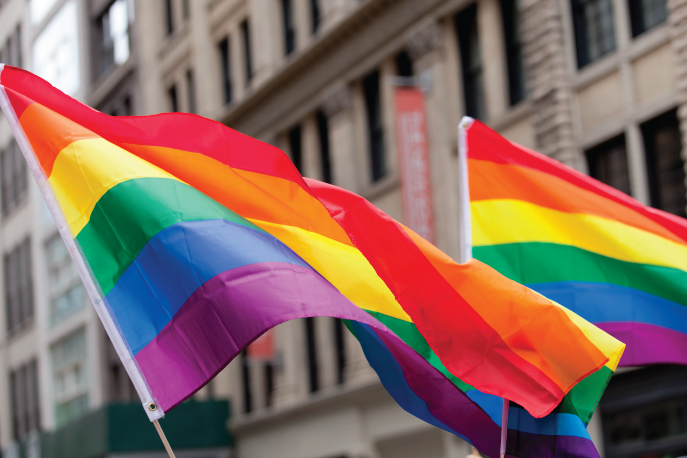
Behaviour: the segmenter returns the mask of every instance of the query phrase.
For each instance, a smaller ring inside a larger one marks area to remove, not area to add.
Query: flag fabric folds
[[[467,130],[468,166],[472,231],[473,255],[506,276],[535,290],[578,314],[627,344],[620,365],[629,366],[662,363],[687,364],[687,220],[644,205],[615,189],[542,155],[509,142],[476,120]]]
[[[630,197],[550,158],[510,142],[477,120],[463,119],[463,162],[461,166],[469,183],[469,210],[464,221],[471,236],[468,247],[475,258],[491,266],[505,276],[525,285],[571,310],[627,344],[620,366],[632,366],[657,363],[687,364],[687,220],[643,205]],[[549,428],[558,414],[567,413],[564,427],[557,426],[559,436],[569,440],[573,430],[580,438],[598,402],[595,388],[588,392],[594,378],[608,381],[615,367],[608,366],[576,386],[550,416],[536,420],[541,427]],[[519,413],[526,423],[534,420],[522,409]]]
[[[422,419],[468,440],[491,457],[498,455],[499,423],[490,406],[504,395],[537,416],[544,416],[585,383],[598,400],[606,384],[594,378],[616,365],[625,345],[576,315],[474,260],[462,266],[357,195],[330,185],[302,178],[284,152],[196,115],[181,114],[112,118],[82,105],[28,72],[5,66],[0,73],[0,102],[101,318],[152,420],[158,418],[202,387],[239,352],[268,329],[286,320],[311,316],[331,316],[345,319],[386,388],[403,408]],[[528,417],[509,448],[513,456],[554,456],[560,448],[554,439],[556,426],[541,427]],[[594,456],[585,446],[571,446],[579,456]]]

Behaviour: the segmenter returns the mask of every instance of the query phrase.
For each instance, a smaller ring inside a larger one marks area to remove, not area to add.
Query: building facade
[[[6,0],[0,4],[1,59],[33,71],[76,98],[110,115],[143,115],[169,111],[194,112],[284,149],[304,176],[326,181],[360,194],[400,222],[404,217],[393,92],[399,83],[419,85],[424,93],[435,244],[455,259],[459,258],[457,125],[464,114],[478,118],[513,141],[546,154],[635,197],[639,201],[684,217],[687,204],[685,173],[687,130],[687,0],[60,0]],[[4,121],[0,127],[2,289],[5,312],[0,318],[0,449],[11,450],[37,436],[32,431],[59,431],[109,404],[137,399],[84,293]],[[242,458],[272,456],[320,458],[462,457],[471,452],[467,444],[404,413],[385,392],[354,339],[336,319],[318,318],[287,322],[274,330],[275,357],[265,363],[241,355],[196,396],[198,403],[231,399],[232,415],[228,426],[236,440],[233,453]],[[682,368],[658,367],[623,372],[613,379],[589,430],[603,457],[675,457],[687,454],[687,375]],[[205,456],[202,451],[188,450],[189,456]]]

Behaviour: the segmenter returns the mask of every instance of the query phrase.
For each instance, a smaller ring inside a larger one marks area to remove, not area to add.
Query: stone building
[[[197,113],[284,149],[305,176],[327,181],[360,194],[398,220],[404,218],[395,122],[394,90],[399,81],[419,84],[424,92],[436,245],[454,258],[459,258],[457,147],[456,127],[463,114],[479,118],[509,139],[549,155],[630,194],[642,202],[685,217],[685,170],[687,131],[687,0],[116,0],[6,0],[0,3],[1,59],[38,73],[66,92],[110,115],[122,115],[180,111]],[[5,313],[0,314],[0,444],[7,456],[49,450],[34,443],[54,443],[74,425],[118,403],[136,399],[62,250],[36,189],[22,167],[5,121],[0,127],[2,285]],[[470,453],[467,444],[406,414],[387,395],[350,334],[335,319],[318,318],[288,322],[275,328],[276,356],[270,363],[255,363],[243,355],[198,394],[192,408],[223,408],[222,400],[231,399],[232,413],[228,425],[236,440],[232,452],[240,458],[271,456],[320,458],[462,457]],[[614,377],[589,430],[603,457],[676,457],[687,453],[687,377],[683,368],[661,367],[627,371]],[[228,441],[197,444],[182,452],[187,456],[223,456]]]

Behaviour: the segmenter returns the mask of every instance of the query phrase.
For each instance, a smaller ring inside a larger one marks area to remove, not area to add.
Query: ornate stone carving
[[[323,113],[328,117],[331,117],[345,110],[349,109],[352,105],[352,93],[350,87],[346,84],[338,87],[327,96],[326,96],[322,106]]]
[[[426,24],[413,35],[408,42],[406,47],[409,55],[412,60],[416,60],[434,50],[441,49],[443,45],[443,27],[438,23],[433,21]]]
[[[575,146],[572,116],[572,87],[565,60],[565,42],[563,34],[564,29],[559,3],[548,0],[523,0],[520,5],[523,57],[530,91],[529,98],[532,104],[533,122],[538,150],[575,168],[580,168],[581,153]]]

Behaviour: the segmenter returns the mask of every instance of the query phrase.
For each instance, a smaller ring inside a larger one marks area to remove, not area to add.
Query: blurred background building
[[[686,208],[685,169],[687,134],[687,0],[1,0],[0,5],[0,61],[33,71],[70,95],[112,116],[143,115],[172,111],[197,113],[284,149],[304,175],[353,190],[402,222],[404,217],[393,91],[400,84],[414,84],[422,89],[427,122],[432,224],[431,236],[439,248],[458,259],[457,126],[463,114],[479,118],[514,142],[541,151],[653,206],[684,217]],[[164,456],[158,441],[86,295],[4,119],[0,125],[0,278],[0,449],[5,457]],[[470,452],[466,443],[403,412],[384,391],[355,341],[338,320],[317,318],[289,322],[276,328],[261,356],[242,355],[195,396],[161,421],[180,457],[425,458],[462,458]],[[671,458],[687,454],[687,369],[665,366],[623,372],[614,378],[589,429],[601,454],[607,458]]]

